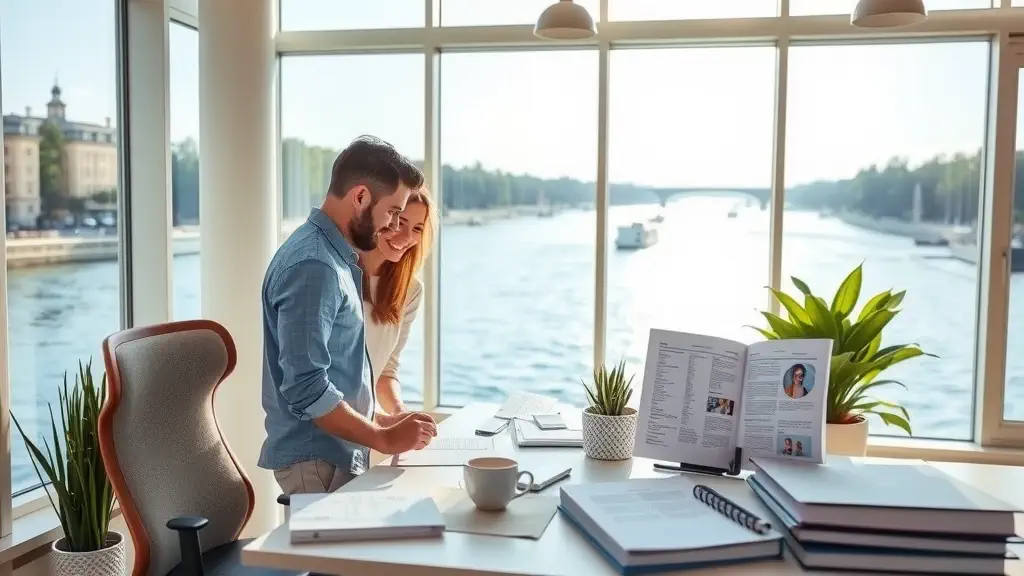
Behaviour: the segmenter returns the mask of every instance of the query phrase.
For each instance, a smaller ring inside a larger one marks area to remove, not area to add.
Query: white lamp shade
[[[927,10],[923,0],[859,0],[851,16],[851,24],[858,27],[875,28],[898,27],[920,23],[927,19]]]
[[[596,35],[596,26],[592,17],[586,9],[570,0],[561,0],[547,7],[538,18],[534,31],[536,36],[547,39],[568,40],[589,38]]]

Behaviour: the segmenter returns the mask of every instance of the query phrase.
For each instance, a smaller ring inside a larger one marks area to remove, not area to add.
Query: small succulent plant
[[[616,367],[609,371],[603,366],[595,368],[593,375],[593,388],[583,382],[591,412],[598,415],[611,416],[618,416],[622,415],[632,395],[632,374],[627,381],[625,374],[625,362],[623,359]]]

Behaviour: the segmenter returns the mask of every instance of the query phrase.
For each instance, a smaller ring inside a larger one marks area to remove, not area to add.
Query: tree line
[[[874,217],[912,220],[914,213],[914,197],[920,195],[920,218],[924,221],[974,226],[978,220],[984,168],[981,150],[971,154],[958,153],[952,156],[938,156],[912,167],[905,158],[893,157],[884,166],[872,165],[862,169],[852,178],[834,181],[820,181],[794,187],[786,192],[786,201],[800,208],[841,212],[855,212]],[[1024,224],[1024,151],[1017,151],[1014,185],[1015,222]]]
[[[935,157],[914,167],[905,158],[893,158],[883,166],[870,165],[848,179],[821,181],[790,187],[786,192],[786,202],[797,208],[838,212],[849,211],[876,217],[908,219],[913,218],[915,194],[919,196],[920,217],[926,221],[971,224],[977,220],[983,165],[979,152]],[[482,209],[541,204],[562,207],[588,207],[595,201],[594,182],[568,178],[548,179],[487,169],[478,163],[467,167],[443,166],[442,181],[444,210]],[[285,204],[298,207],[285,217],[301,216],[312,206],[318,205],[328,185],[331,164],[339,151],[324,147],[309,146],[298,140],[286,139],[282,163]],[[198,223],[198,149],[194,141],[187,140],[174,145],[172,166],[175,225]],[[610,202],[615,205],[659,202],[655,187],[616,183],[611,185]],[[1018,221],[1024,221],[1024,150],[1018,153],[1015,199]]]

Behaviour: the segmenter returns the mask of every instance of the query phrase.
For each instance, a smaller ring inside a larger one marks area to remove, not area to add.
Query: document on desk
[[[293,512],[289,519],[289,531],[292,543],[334,541],[340,542],[360,540],[441,536],[444,530],[444,521],[434,500],[428,496],[393,492],[339,491],[322,497]]]
[[[456,488],[436,488],[432,495],[444,519],[446,531],[499,536],[539,539],[557,511],[558,498],[552,495],[527,495],[513,500],[504,511],[481,511],[474,504],[465,490]]]
[[[554,409],[557,403],[555,398],[532,393],[516,391],[512,393],[494,416],[501,419],[524,418],[531,418],[533,414],[548,413]]]
[[[472,458],[496,455],[493,438],[489,437],[469,436],[440,436],[434,438],[428,446],[420,450],[415,450],[396,455],[392,460],[392,466],[460,466]]]

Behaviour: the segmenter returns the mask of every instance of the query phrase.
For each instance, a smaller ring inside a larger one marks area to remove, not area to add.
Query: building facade
[[[40,129],[49,122],[60,128],[63,138],[61,191],[66,197],[88,199],[99,193],[116,191],[118,179],[116,132],[108,117],[104,125],[68,121],[66,114],[66,105],[61,98],[61,89],[56,84],[51,91],[51,99],[47,105],[45,117],[33,116],[31,108],[26,108],[24,115],[11,114],[3,116],[4,163],[5,168],[4,189],[8,228],[31,228],[36,226],[42,210],[39,157]]]

